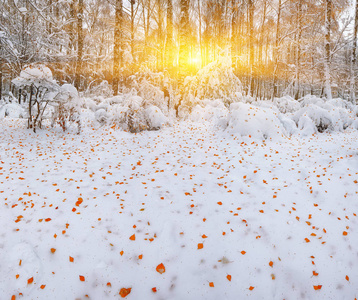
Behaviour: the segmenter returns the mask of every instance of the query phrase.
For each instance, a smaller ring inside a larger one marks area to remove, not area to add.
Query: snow
[[[12,80],[13,84],[20,88],[28,86],[32,84],[39,88],[39,87],[46,88],[49,90],[57,90],[58,86],[55,79],[53,79],[52,72],[49,68],[44,65],[39,64],[37,65],[30,65],[26,67],[21,71],[19,76]]]
[[[357,147],[358,131],[350,127],[344,131],[330,131],[308,136],[296,135],[286,138],[262,141],[265,126],[271,126],[274,133],[282,129],[273,110],[238,104],[231,108],[231,123],[240,122],[239,116],[248,117],[251,125],[258,124],[259,133],[246,131],[260,138],[237,135],[235,130],[232,134],[207,122],[177,122],[158,131],[148,131],[132,134],[107,126],[97,127],[92,110],[84,110],[81,115],[84,126],[81,135],[76,135],[74,127],[64,134],[59,127],[50,128],[48,122],[36,134],[26,129],[26,120],[7,117],[0,120],[2,135],[0,142],[0,295],[9,300],[13,294],[19,299],[87,299],[120,299],[121,288],[131,289],[126,299],[352,299],[358,295],[358,217],[358,151]],[[267,120],[260,115],[266,111]]]

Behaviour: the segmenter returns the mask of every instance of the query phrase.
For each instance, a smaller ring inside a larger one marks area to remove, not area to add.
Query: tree
[[[355,74],[357,49],[357,43],[358,23],[358,0],[356,0],[355,7],[354,29],[353,32],[354,32],[353,37],[353,43],[351,61],[351,66],[350,91],[350,95],[352,103],[356,104],[355,91]]]
[[[82,67],[83,51],[83,44],[84,40],[83,31],[83,22],[84,0],[78,0],[77,21],[77,59],[76,64],[75,85],[76,89],[79,89],[81,84]]]
[[[191,0],[180,0],[180,9],[179,30],[179,65],[180,71],[183,75],[184,74],[188,71],[189,63],[188,65],[189,54],[190,44],[189,46],[190,34],[189,9],[190,1]]]
[[[167,0],[167,9],[166,14],[167,20],[166,29],[166,33],[165,54],[165,64],[170,73],[172,72],[174,60],[174,38],[173,33],[174,35],[173,18],[173,5],[172,0]]]
[[[123,67],[123,0],[116,0],[115,17],[114,41],[113,56],[113,81],[112,83],[113,87],[114,95],[118,95],[119,74],[120,68]]]
[[[332,99],[331,82],[330,65],[331,67],[331,28],[332,6],[332,0],[325,0],[325,47],[324,68],[325,90],[325,94],[328,100]]]

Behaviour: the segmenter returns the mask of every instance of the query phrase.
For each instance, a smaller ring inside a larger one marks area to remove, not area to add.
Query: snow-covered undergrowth
[[[135,135],[106,126],[93,130],[96,123],[93,112],[87,110],[82,115],[84,127],[80,136],[47,126],[36,134],[26,129],[25,120],[6,117],[0,120],[2,132],[0,143],[0,299],[45,299],[121,299],[121,295],[127,299],[309,299],[353,299],[357,297],[358,275],[358,168],[357,131],[350,128],[342,132],[326,132],[312,136],[295,135],[281,143],[222,133],[222,128],[214,128],[207,122],[180,122],[159,131],[142,132]]]
[[[274,101],[254,101],[243,98],[241,102],[232,103],[228,109],[221,100],[208,100],[200,101],[193,109],[189,117],[190,120],[197,122],[210,122],[223,128],[229,132],[241,136],[249,136],[261,139],[287,137],[296,134],[306,136],[325,131],[332,132],[336,131],[341,132],[348,128],[357,128],[357,124],[358,108],[347,101],[340,99],[334,99],[330,101],[326,101],[320,98],[309,95],[297,101],[288,96],[274,99]]]

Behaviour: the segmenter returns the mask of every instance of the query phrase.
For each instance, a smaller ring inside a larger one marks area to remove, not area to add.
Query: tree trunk
[[[190,45],[189,44],[190,30],[189,25],[190,27],[189,20],[189,12],[190,0],[180,0],[180,4],[179,35],[179,64],[181,75],[183,75],[187,73],[189,65],[188,62]]]
[[[350,99],[354,105],[355,103],[356,105],[355,88],[355,80],[356,58],[357,52],[356,54],[357,48],[357,43],[358,23],[358,0],[356,0],[355,11],[354,33],[353,40],[353,44],[351,62],[351,70],[350,89],[350,95],[351,95]]]
[[[116,0],[115,18],[114,39],[114,46],[113,53],[114,51],[113,64],[113,79],[112,84],[114,95],[118,95],[119,73],[120,69],[123,65],[122,31],[123,13],[123,1],[121,0]]]
[[[280,22],[281,14],[282,2],[283,1],[279,0],[278,6],[277,25],[276,30],[276,34],[275,45],[273,53],[274,61],[274,71],[273,94],[273,98],[276,97],[278,97],[278,74],[277,76],[278,70],[278,52],[280,33]]]
[[[298,28],[296,44],[297,45],[296,62],[296,75],[295,88],[296,92],[295,95],[295,99],[298,100],[299,99],[300,81],[300,70],[301,46],[302,26],[302,16],[303,18],[302,11],[302,0],[299,0],[298,4],[297,23]]]
[[[174,53],[173,26],[173,5],[172,0],[167,0],[167,17],[166,35],[165,56],[165,63],[167,70],[168,68],[169,73],[171,73],[173,69]]]
[[[131,16],[131,29],[130,27],[131,33],[131,38],[130,42],[131,50],[131,55],[134,63],[134,55],[135,50],[134,39],[135,35],[134,30],[134,21],[135,15],[134,10],[135,0],[130,0],[131,8],[131,12],[130,10]]]
[[[325,82],[325,93],[327,100],[332,100],[331,81],[330,67],[331,61],[331,26],[332,4],[332,0],[326,0],[325,19],[325,60],[324,64]]]
[[[231,20],[231,58],[232,66],[236,71],[237,67],[237,50],[238,34],[237,29],[238,31],[238,5],[237,0],[231,0],[232,19]]]
[[[75,82],[74,84],[75,86],[79,91],[80,87],[81,76],[83,69],[82,71],[83,47],[83,16],[84,4],[83,0],[78,0],[77,22],[77,53],[76,72]]]
[[[248,0],[248,10],[249,36],[249,59],[250,81],[249,92],[253,97],[254,91],[253,68],[254,66],[254,26],[253,22],[254,12],[254,7],[253,0]]]

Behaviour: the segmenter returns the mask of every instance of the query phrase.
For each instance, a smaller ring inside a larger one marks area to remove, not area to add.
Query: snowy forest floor
[[[46,128],[35,133],[26,129],[25,120],[5,118],[1,120],[0,159],[0,299],[10,299],[14,295],[18,299],[119,299],[123,296],[127,299],[353,299],[358,296],[358,131],[350,130],[339,133],[324,133],[310,136],[263,142],[245,137],[235,137],[207,124],[180,122],[157,131],[132,134],[106,127],[94,129],[86,125],[82,134],[62,133],[59,128]]]

